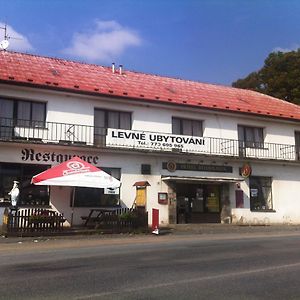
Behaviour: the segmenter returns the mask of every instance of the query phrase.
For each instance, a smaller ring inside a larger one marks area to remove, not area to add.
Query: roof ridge
[[[68,62],[75,63],[83,65],[95,66],[100,67],[111,68],[108,66],[104,66],[90,63],[82,62],[84,61],[79,61],[68,59],[61,58],[50,56],[43,55],[37,54],[28,53],[24,52],[20,52],[7,50],[5,52],[13,53],[18,54],[30,56],[55,60]]]

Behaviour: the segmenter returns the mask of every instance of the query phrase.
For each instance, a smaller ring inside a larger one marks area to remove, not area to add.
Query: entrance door
[[[220,190],[221,186],[216,184],[187,184],[176,184],[177,202],[177,219],[178,223],[220,223]]]
[[[207,185],[206,188],[206,210],[207,212],[216,213],[220,212],[220,190],[218,185]]]

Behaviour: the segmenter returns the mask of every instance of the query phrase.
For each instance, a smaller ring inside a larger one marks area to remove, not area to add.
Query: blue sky
[[[125,69],[197,81],[230,85],[234,81],[262,67],[264,60],[270,52],[278,50],[289,51],[297,49],[300,45],[300,1],[296,0],[0,0],[0,28],[5,22],[8,26],[8,34],[12,37],[22,38],[18,40],[10,39],[10,50],[24,52],[46,56],[63,58],[109,66],[113,62],[124,65]],[[1,40],[4,30],[0,30]]]

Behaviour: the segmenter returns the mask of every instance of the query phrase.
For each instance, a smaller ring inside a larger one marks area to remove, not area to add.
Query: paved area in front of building
[[[161,227],[159,231],[159,236],[184,236],[197,235],[197,237],[203,237],[207,238],[216,236],[224,238],[228,238],[244,236],[259,235],[283,235],[300,234],[300,225],[279,225],[257,226],[252,226],[228,224],[177,224],[175,225],[171,225],[167,227]],[[121,241],[125,239],[130,239],[155,236],[154,234],[148,233],[133,233],[111,234],[105,234],[98,230],[83,230],[77,229],[73,231],[67,231],[63,234],[50,236],[26,237],[5,237],[4,235],[0,236],[0,244],[11,243],[38,242],[48,240],[73,240],[96,239],[108,240],[115,239],[120,239]]]
[[[170,226],[169,230],[174,234],[179,234],[183,235],[186,234],[240,234],[259,233],[266,234],[270,233],[274,234],[291,233],[300,233],[300,225],[284,225],[280,224],[276,225],[246,225],[224,224],[175,224]]]
[[[179,231],[183,232],[183,226],[173,234],[153,235],[114,235],[70,236],[62,239],[32,240],[37,242],[8,243],[0,245],[0,267],[2,276],[0,300],[29,299],[110,299],[115,300],[120,299],[137,300],[148,299],[215,299],[230,300],[299,299],[300,291],[299,279],[300,265],[300,235],[297,227],[286,227],[281,230],[282,234],[276,234],[276,227],[268,227],[269,231],[262,234],[248,231],[253,228],[239,228],[243,233],[230,233],[230,229],[237,231],[238,227],[228,226],[228,234],[216,233],[226,226],[204,226],[206,230],[213,227],[214,233],[201,234],[197,233],[192,234],[190,230],[178,234]]]

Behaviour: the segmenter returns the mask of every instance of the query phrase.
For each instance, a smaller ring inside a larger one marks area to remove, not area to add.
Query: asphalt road
[[[294,233],[283,236],[239,235],[223,235],[205,236],[197,235],[175,236],[155,236],[116,238],[87,238],[34,241],[30,240],[22,243],[0,243],[0,299],[147,299],[300,299],[300,234]]]

